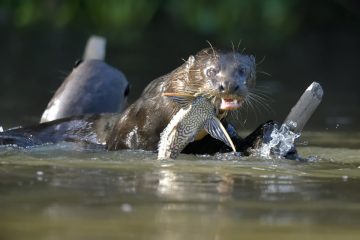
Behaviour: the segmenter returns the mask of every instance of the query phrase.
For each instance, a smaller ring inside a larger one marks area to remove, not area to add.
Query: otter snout
[[[218,88],[219,92],[224,93],[229,93],[236,92],[240,87],[241,86],[237,83],[236,83],[229,81],[223,81],[219,83],[218,84]]]
[[[246,96],[246,95],[248,91],[247,87],[242,83],[238,81],[232,80],[225,80],[217,83],[217,88],[220,94],[221,93],[223,95],[233,95]]]

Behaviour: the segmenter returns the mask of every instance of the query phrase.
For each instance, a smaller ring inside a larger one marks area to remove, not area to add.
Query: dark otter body
[[[15,145],[21,147],[26,147],[53,143],[57,143],[63,141],[78,143],[83,146],[102,147],[103,149],[106,142],[107,135],[119,118],[119,114],[101,114],[97,115],[86,115],[68,118],[60,119],[32,126],[15,128],[7,130],[4,132],[0,132],[0,145]]]
[[[76,63],[72,72],[63,82],[50,101],[41,118],[41,122],[46,122],[55,120],[65,118],[87,114],[98,114],[107,112],[111,113],[116,112],[122,112],[125,107],[129,90],[129,85],[124,75],[118,70],[112,67],[101,60],[84,60],[84,61]]]
[[[223,118],[228,111],[238,109],[245,100],[249,91],[255,84],[255,59],[251,56],[244,55],[234,52],[219,52],[212,49],[204,49],[194,56],[190,56],[187,62],[170,73],[153,81],[147,86],[138,100],[131,105],[120,115],[106,115],[70,118],[41,124],[33,127],[13,129],[0,133],[0,144],[17,144],[23,146],[42,144],[47,142],[54,143],[61,141],[72,141],[103,145],[109,150],[130,149],[157,150],[160,134],[170,121],[172,117],[180,108],[176,104],[161,94],[165,92],[182,92],[197,95],[205,95],[211,98],[214,105],[222,113],[218,118]],[[192,143],[183,151],[189,153],[212,153],[226,148],[222,142],[201,135],[198,140]],[[245,145],[243,141],[238,137],[235,131],[229,131],[230,135],[237,144]],[[224,126],[229,129],[233,128],[223,120]],[[32,136],[33,141],[20,141],[20,139],[27,139]],[[209,142],[213,147],[209,149],[204,148]],[[237,146],[238,150],[242,148]]]

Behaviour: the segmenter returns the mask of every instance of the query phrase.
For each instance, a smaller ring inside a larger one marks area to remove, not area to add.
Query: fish
[[[180,109],[173,117],[160,135],[160,140],[158,146],[158,160],[171,158],[175,159],[186,146],[189,143],[195,140],[196,135],[203,129],[214,138],[220,140],[232,148],[233,152],[237,152],[235,146],[225,128],[217,117],[216,110],[212,103],[205,97],[200,95],[196,96],[180,93],[164,93],[162,94],[180,105]]]

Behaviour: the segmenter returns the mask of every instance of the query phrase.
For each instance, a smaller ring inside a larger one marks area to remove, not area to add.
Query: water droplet
[[[40,176],[44,175],[44,172],[42,171],[38,171],[37,170],[36,175]]]
[[[342,180],[345,181],[349,180],[348,179],[348,176],[344,175],[343,177],[342,175]]]

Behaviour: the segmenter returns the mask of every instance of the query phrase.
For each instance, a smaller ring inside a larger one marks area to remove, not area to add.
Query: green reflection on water
[[[65,147],[44,146],[39,148],[23,150],[5,149],[0,150],[0,239],[213,239],[355,239],[360,233],[360,195],[358,188],[360,181],[360,150],[355,148],[302,147],[298,149],[302,156],[311,156],[312,161],[306,163],[285,160],[250,158],[239,158],[231,155],[201,156],[181,155],[177,161],[157,161],[155,154],[147,152],[122,151],[118,152],[83,152]]]

